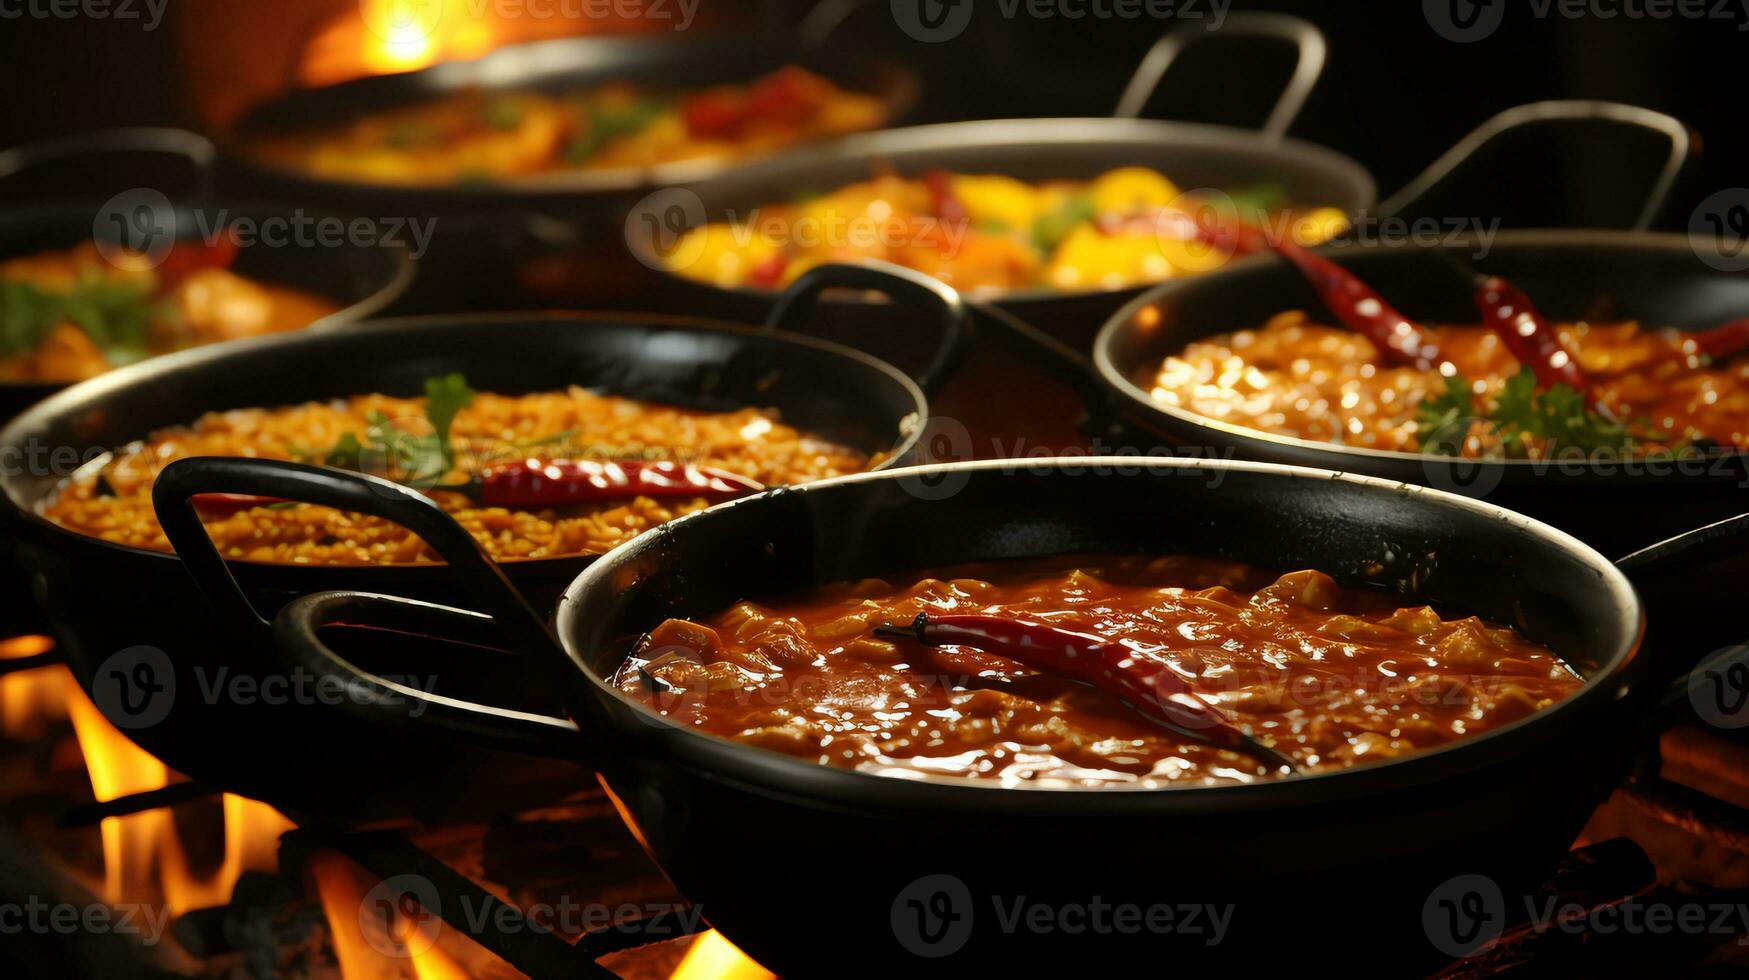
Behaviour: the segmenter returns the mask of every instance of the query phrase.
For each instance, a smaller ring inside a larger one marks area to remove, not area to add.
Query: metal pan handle
[[[1201,40],[1239,37],[1281,40],[1294,45],[1298,52],[1295,70],[1260,131],[1269,142],[1279,141],[1297,117],[1324,70],[1328,53],[1327,41],[1321,31],[1308,21],[1285,13],[1232,13],[1218,31],[1211,31],[1193,23],[1180,25],[1161,37],[1145,55],[1132,76],[1113,113],[1117,118],[1138,118],[1170,67],[1185,49]]]
[[[583,762],[589,757],[589,745],[576,723],[569,719],[525,712],[431,694],[373,675],[346,660],[323,641],[320,631],[328,626],[351,625],[495,648],[496,621],[483,614],[399,597],[357,592],[325,592],[302,597],[283,607],[273,623],[274,645],[288,666],[303,669],[318,678],[336,678],[349,695],[337,700],[342,708],[370,723],[410,730],[440,730],[469,744],[524,754]]]
[[[218,493],[260,496],[317,504],[388,520],[416,534],[442,558],[467,591],[496,620],[515,648],[554,665],[564,656],[545,624],[471,535],[430,498],[408,487],[369,475],[285,461],[232,457],[192,457],[173,461],[160,472],[153,488],[153,506],[169,541],[202,592],[224,613],[243,623],[265,627],[266,621],[249,601],[197,514],[192,498],[200,494]]]
[[[871,5],[870,0],[821,0],[809,9],[796,24],[793,33],[794,43],[799,50],[809,52],[821,50],[831,38],[853,14]]]
[[[194,169],[196,196],[203,199],[211,195],[212,173],[217,156],[217,148],[213,142],[192,131],[166,127],[123,127],[43,140],[0,151],[0,181],[25,171],[66,159],[124,153],[160,153],[184,157]]]
[[[1692,149],[1693,141],[1686,126],[1673,116],[1645,108],[1610,101],[1588,100],[1551,100],[1517,106],[1498,113],[1468,134],[1397,192],[1377,206],[1378,214],[1388,217],[1401,214],[1466,163],[1480,149],[1506,133],[1524,127],[1554,122],[1585,121],[1607,122],[1648,131],[1666,138],[1670,144],[1670,153],[1647,194],[1646,200],[1631,230],[1644,231],[1661,210]]]
[[[937,391],[964,352],[969,333],[967,310],[958,293],[941,281],[916,271],[884,262],[871,261],[861,264],[828,264],[814,267],[801,275],[779,298],[766,320],[766,330],[796,331],[826,289],[853,289],[879,292],[895,302],[932,310],[939,328],[935,352],[914,380],[927,395]]]

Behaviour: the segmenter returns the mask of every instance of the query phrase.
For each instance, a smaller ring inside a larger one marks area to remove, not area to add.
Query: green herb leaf
[[[85,276],[67,290],[46,290],[28,282],[16,280],[0,282],[0,357],[32,352],[56,325],[70,321],[84,331],[112,365],[127,364],[147,356],[152,323],[170,314],[151,298],[150,287],[144,283],[116,283],[99,276]]]
[[[1633,452],[1639,447],[1635,429],[1647,427],[1645,421],[1625,422],[1611,419],[1589,408],[1583,393],[1562,383],[1540,390],[1534,372],[1523,368],[1504,382],[1489,412],[1480,413],[1469,394],[1469,382],[1457,375],[1447,378],[1447,393],[1422,404],[1419,427],[1425,435],[1421,449],[1426,452],[1455,455],[1461,452],[1463,434],[1455,423],[1465,417],[1482,417],[1491,424],[1506,456],[1526,456],[1532,441],[1544,444],[1548,453],[1591,456],[1604,452]]]
[[[602,151],[612,140],[637,133],[648,127],[672,106],[670,100],[655,98],[639,99],[629,105],[604,105],[599,102],[585,101],[583,105],[584,125],[580,133],[571,141],[566,151],[568,161],[575,164],[584,163]]]
[[[1421,451],[1444,455],[1459,455],[1469,426],[1463,421],[1474,417],[1476,413],[1473,395],[1469,382],[1461,376],[1456,374],[1445,377],[1446,390],[1438,396],[1424,400],[1419,407],[1418,431],[1422,434]]]
[[[441,458],[447,470],[454,462],[454,454],[450,439],[450,430],[456,415],[473,402],[476,392],[468,385],[462,373],[452,373],[439,378],[427,379],[424,386],[427,399],[426,414],[439,445]]]
[[[1091,195],[1084,193],[1071,196],[1056,208],[1036,218],[1032,228],[1033,243],[1041,252],[1050,253],[1065,238],[1076,225],[1094,218],[1095,210]]]

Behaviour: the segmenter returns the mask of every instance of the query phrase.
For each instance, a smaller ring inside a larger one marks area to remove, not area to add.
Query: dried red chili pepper
[[[1719,360],[1731,357],[1749,349],[1749,318],[1739,318],[1705,331],[1687,334],[1685,339],[1694,343],[1697,353]]]
[[[1573,355],[1564,346],[1554,328],[1534,306],[1523,291],[1499,276],[1484,276],[1479,279],[1475,300],[1487,326],[1493,329],[1517,360],[1532,370],[1540,386],[1546,389],[1557,384],[1565,385],[1583,393],[1589,407],[1596,408],[1596,396],[1591,384]]]
[[[1179,735],[1253,755],[1274,766],[1298,769],[1297,762],[1235,727],[1214,708],[1194,695],[1164,662],[1141,656],[1120,642],[1034,622],[984,615],[918,615],[912,623],[876,626],[875,633],[886,638],[910,639],[927,646],[964,645],[1081,681],[1126,700],[1148,716]]]
[[[1383,297],[1353,274],[1327,259],[1310,252],[1291,240],[1271,241],[1267,245],[1299,268],[1334,315],[1352,330],[1368,338],[1387,362],[1411,365],[1423,370],[1433,369],[1440,362],[1440,352],[1428,332],[1388,304]]]
[[[669,460],[643,461],[545,461],[532,459],[488,466],[465,485],[441,485],[431,489],[464,493],[483,505],[508,507],[553,506],[639,496],[658,498],[704,498],[715,503],[762,491],[759,483],[722,470]]]
[[[762,491],[762,484],[723,470],[672,461],[544,461],[532,459],[488,467],[465,483],[430,486],[426,492],[442,491],[463,494],[482,506],[513,507],[560,506],[633,497],[703,499],[715,504]],[[190,501],[204,517],[223,517],[251,508],[287,503],[283,498],[227,493],[196,494]]]

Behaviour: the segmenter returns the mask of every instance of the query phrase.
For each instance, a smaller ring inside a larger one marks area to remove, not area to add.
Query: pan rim
[[[1209,273],[1156,284],[1109,316],[1094,339],[1091,359],[1103,383],[1141,410],[1156,412],[1194,429],[1207,429],[1238,439],[1305,452],[1374,463],[1424,466],[1430,461],[1450,461],[1454,458],[1425,453],[1376,449],[1274,433],[1212,418],[1189,410],[1158,402],[1122,372],[1112,351],[1120,334],[1142,309],[1212,277],[1263,267],[1276,261],[1269,255],[1253,255]],[[1642,247],[1662,251],[1692,248],[1691,237],[1680,233],[1585,229],[1524,229],[1498,232],[1490,247],[1591,247],[1626,251]],[[1323,245],[1311,251],[1335,259],[1344,254],[1424,254],[1434,249],[1461,248],[1471,240],[1467,238],[1434,246],[1374,243],[1361,246]],[[1553,460],[1487,459],[1477,464],[1511,473],[1532,473],[1556,465]],[[1706,460],[1749,459],[1749,450],[1703,458]]]
[[[826,163],[878,162],[883,155],[931,151],[945,143],[954,151],[984,149],[1009,145],[1047,146],[1076,145],[1111,131],[1109,138],[1143,145],[1236,143],[1246,150],[1286,152],[1305,156],[1330,172],[1340,174],[1359,191],[1356,207],[1343,209],[1351,217],[1377,205],[1379,188],[1370,171],[1353,158],[1324,145],[1292,137],[1272,139],[1257,131],[1211,123],[1119,117],[1017,117],[926,124],[860,133],[749,162],[728,172],[692,182],[685,189],[695,193],[715,190],[709,185],[722,180],[783,182],[788,172]],[[1161,283],[1142,283],[1115,289],[1062,290],[1039,286],[1007,290],[963,292],[968,300],[1024,309],[1053,302],[1100,302],[1154,288]],[[745,299],[767,302],[775,300],[782,290],[743,285],[728,287],[685,277],[668,268],[642,238],[630,237],[627,246],[639,260],[670,279]]]
[[[951,793],[957,801],[1131,799],[1172,807],[1189,798],[1192,806],[1259,803],[1321,791],[1340,799],[1346,788],[1383,793],[1430,782],[1453,756],[1500,748],[1503,741],[1555,721],[1565,721],[1604,702],[1626,700],[1639,685],[1633,672],[1642,650],[1648,624],[1643,603],[1628,576],[1595,549],[1562,530],[1505,508],[1449,492],[1377,477],[1275,463],[1138,456],[1079,456],[1036,460],[981,460],[848,475],[777,493],[805,493],[858,483],[894,479],[923,470],[944,474],[1061,465],[1255,473],[1288,480],[1337,481],[1370,488],[1360,492],[1406,494],[1485,519],[1503,521],[1584,562],[1613,596],[1620,633],[1630,638],[1565,700],[1480,735],[1372,764],[1227,785],[1058,787],[992,785],[985,781],[936,775],[902,779],[828,766],[684,727],[623,694],[590,667],[588,653],[577,648],[579,596],[594,588],[611,588],[616,568],[657,543],[641,538],[624,543],[579,572],[559,599],[553,625],[560,645],[590,696],[607,700],[647,730],[637,733],[642,740],[667,742],[672,754],[705,776],[824,799],[924,803],[935,793]],[[687,515],[665,526],[665,535],[682,534],[720,510],[757,505],[765,493]]]
[[[351,323],[311,335],[315,337],[349,337],[426,329],[471,328],[485,332],[509,324],[541,324],[558,327],[608,323],[709,334],[724,334],[812,349],[851,360],[895,383],[913,404],[887,457],[866,472],[878,472],[895,467],[918,446],[930,409],[927,397],[915,381],[890,363],[848,346],[810,336],[768,331],[752,325],[703,317],[633,312],[548,310],[403,316]],[[301,330],[188,349],[141,361],[64,388],[0,426],[0,447],[18,446],[24,429],[35,429],[93,399],[104,398],[116,389],[151,383],[183,368],[215,370],[210,362],[269,356],[274,348],[310,342]],[[0,494],[5,518],[41,533],[67,536],[83,546],[91,546],[133,559],[181,562],[177,554],[124,545],[74,531],[53,522],[37,512],[35,500],[26,500],[19,482],[25,474],[0,472]],[[342,565],[316,565],[227,558],[227,564],[270,570],[290,569],[334,572],[444,570],[443,562]],[[503,562],[504,566],[530,574],[596,560],[603,555],[578,554]]]

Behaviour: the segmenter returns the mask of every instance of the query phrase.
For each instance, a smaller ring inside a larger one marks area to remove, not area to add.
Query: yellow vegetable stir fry
[[[950,174],[936,169],[914,179],[885,175],[785,205],[768,206],[728,221],[693,228],[666,253],[669,267],[678,274],[723,287],[781,288],[813,266],[830,262],[881,260],[923,271],[967,292],[992,292],[1039,288],[1063,291],[1118,289],[1211,270],[1225,262],[1229,253],[1196,234],[1211,215],[1251,222],[1312,246],[1347,228],[1345,215],[1336,208],[1286,209],[1279,188],[1183,192],[1162,174],[1144,167],[1123,167],[1088,181],[1050,181],[1032,184],[1003,175]]]

